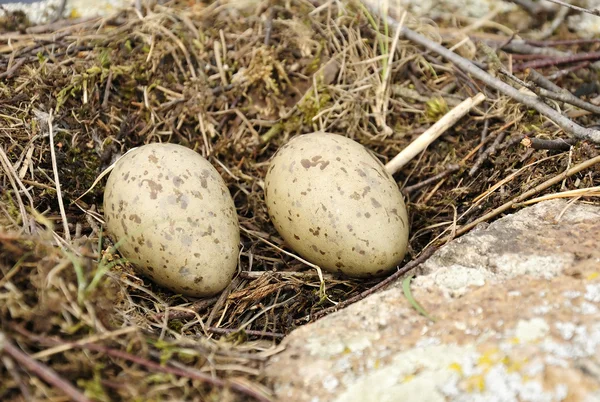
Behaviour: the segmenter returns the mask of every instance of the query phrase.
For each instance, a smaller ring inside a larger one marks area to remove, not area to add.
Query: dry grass
[[[315,271],[281,250],[285,246],[269,221],[263,199],[262,182],[270,156],[292,136],[319,130],[344,133],[375,151],[385,163],[454,105],[483,88],[445,62],[400,39],[394,46],[394,34],[353,2],[340,10],[333,4],[318,6],[304,0],[274,5],[252,2],[156,5],[142,17],[132,10],[109,18],[71,23],[32,35],[13,31],[27,26],[17,18],[3,20],[0,36],[0,71],[7,71],[0,84],[0,330],[24,353],[76,386],[91,400],[226,400],[269,399],[271,392],[261,372],[268,357],[277,352],[280,339],[295,328],[309,322],[315,314],[374,285],[375,281],[359,281],[325,274],[326,299]],[[171,293],[136,275],[131,265],[122,261],[102,231],[103,181],[80,199],[104,169],[129,148],[157,141],[184,144],[208,158],[221,173],[234,197],[242,229],[241,272],[220,297],[195,302]],[[564,133],[505,97],[488,92],[488,100],[396,175],[401,187],[416,185],[457,163],[461,168],[407,194],[412,231],[408,260],[434,241],[578,163],[598,155],[598,148],[584,142],[566,152],[526,149],[518,143],[524,133],[553,140]],[[4,354],[0,368],[0,400],[61,399],[62,391],[43,382],[35,370],[20,370],[14,357]],[[599,167],[592,167],[547,190],[545,194],[600,185]],[[465,39],[464,26],[441,20],[447,48]],[[556,83],[571,90],[593,73],[583,68]],[[468,40],[456,51],[487,63],[485,52]],[[488,156],[474,175],[468,175],[481,150],[496,142],[499,151]],[[471,38],[508,37],[485,25],[470,32]],[[435,37],[436,27],[409,19],[405,22],[412,28]],[[582,113],[577,122],[585,125],[590,117]],[[576,50],[593,50],[593,42]],[[489,139],[480,141],[485,125]]]

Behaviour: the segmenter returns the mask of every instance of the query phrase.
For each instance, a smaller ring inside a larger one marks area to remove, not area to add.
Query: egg
[[[199,297],[214,295],[224,289],[231,281],[237,267],[240,237],[240,232],[236,210],[232,198],[224,181],[215,168],[199,154],[181,145],[156,143],[142,146],[124,155],[115,165],[107,181],[103,205],[107,231],[116,243],[121,254],[132,263],[138,271],[158,284],[175,292],[186,296]]]
[[[403,197],[391,175],[384,170],[384,165],[368,150],[357,142],[341,135],[319,132],[295,137],[280,148],[271,161],[265,179],[265,200],[270,218],[277,231],[291,248],[307,260],[330,272],[338,272],[354,277],[366,277],[382,275],[391,271],[402,261],[407,249],[409,229],[408,219]]]

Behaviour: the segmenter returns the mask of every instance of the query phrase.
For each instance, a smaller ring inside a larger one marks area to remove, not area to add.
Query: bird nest
[[[107,18],[68,20],[42,26],[29,26],[23,14],[6,14],[0,22],[0,327],[0,400],[56,399],[66,393],[74,400],[271,400],[272,392],[262,370],[269,357],[277,353],[282,339],[294,329],[368,294],[380,280],[358,280],[326,273],[322,277],[289,250],[269,220],[264,201],[263,182],[270,157],[293,136],[321,130],[346,135],[370,149],[385,163],[465,98],[483,91],[488,98],[394,176],[407,201],[411,231],[406,261],[518,206],[571,189],[570,197],[586,197],[600,182],[600,172],[594,163],[572,170],[599,155],[593,142],[572,140],[551,121],[458,69],[433,52],[395,35],[397,30],[359,3],[265,2],[236,2],[192,3],[184,1],[124,11]],[[151,142],[169,142],[183,145],[206,157],[225,179],[237,208],[242,233],[238,272],[229,286],[217,297],[195,300],[169,292],[136,273],[132,265],[123,261],[103,229],[103,171],[129,149]],[[515,11],[498,15],[495,21],[442,18],[434,22],[408,17],[404,25],[448,47],[459,44],[456,52],[504,80],[495,64],[509,66],[558,57],[513,50],[507,30]],[[589,59],[545,64],[538,71],[563,88],[593,96],[596,90],[581,85],[596,76]],[[579,41],[565,28],[559,28],[552,37],[527,44],[531,47],[550,47],[576,54],[595,51],[599,41]],[[593,114],[566,105],[566,115],[582,125],[594,125]],[[542,27],[539,18],[530,18],[530,30],[537,33]]]

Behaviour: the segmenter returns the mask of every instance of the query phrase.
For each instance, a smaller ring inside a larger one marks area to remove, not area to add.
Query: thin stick
[[[228,335],[234,333],[243,331],[245,333],[250,336],[267,337],[279,339],[283,339],[285,335],[281,333],[277,333],[265,331],[247,330],[231,329],[223,328],[209,327],[206,329],[210,332],[221,335]]]
[[[525,82],[527,88],[536,93],[540,96],[573,105],[596,114],[600,114],[600,107],[584,101],[571,93],[570,92],[559,87],[533,69],[528,69],[528,74],[527,78],[538,84],[541,88]]]
[[[404,187],[402,190],[403,193],[408,194],[437,181],[444,178],[454,172],[460,170],[460,165],[456,164],[450,164],[444,171],[431,177],[431,178],[424,180],[411,186]]]
[[[111,339],[133,332],[137,331],[137,328],[132,326],[133,327],[125,327],[114,331],[88,337],[75,342],[58,344],[59,345],[44,350],[31,355],[31,357],[38,360],[42,358],[48,357],[55,354],[64,352],[72,349],[76,347],[91,343],[94,343],[102,340]]]
[[[113,71],[112,68],[109,72],[107,79],[106,84],[104,95],[103,97],[102,108],[107,108],[108,104],[113,75]]]
[[[576,139],[563,139],[561,138],[552,140],[548,140],[537,138],[524,137],[521,141],[522,145],[528,148],[532,148],[538,150],[555,150],[568,151],[576,143]]]
[[[27,60],[26,58],[19,58],[9,69],[2,73],[0,73],[0,79],[2,79],[11,78],[14,74]]]
[[[600,52],[590,52],[586,53],[582,53],[566,56],[560,57],[556,57],[533,60],[526,62],[521,63],[513,66],[513,71],[521,71],[525,70],[529,68],[537,68],[551,66],[555,66],[561,64],[572,63],[580,61],[595,61],[600,59]]]
[[[485,215],[466,225],[457,230],[456,235],[461,235],[467,232],[479,224],[497,216],[498,215],[508,210],[517,204],[521,203],[526,199],[560,182],[564,179],[590,167],[600,162],[600,156],[590,159],[575,166],[562,174],[560,174],[548,180],[532,189],[509,201]]]
[[[387,286],[427,260],[437,249],[436,247],[432,246],[424,250],[419,257],[409,262],[393,274],[367,290],[349,299],[345,300],[330,308],[315,313],[314,318],[315,320],[344,308],[354,303],[359,301],[383,288]]]
[[[570,190],[557,193],[549,194],[529,200],[522,202],[516,206],[524,206],[548,200],[560,198],[585,197],[600,197],[600,186],[595,187],[591,187],[573,190]]]
[[[20,179],[14,169],[10,163],[10,161],[2,148],[0,148],[0,163],[4,169],[11,185],[13,188],[22,217],[22,221],[23,227],[26,233],[29,233],[28,219],[24,204],[20,195],[19,190],[17,186],[17,181]],[[27,190],[25,189],[24,193],[28,196],[32,208],[33,210],[33,201]],[[23,185],[21,182],[20,184],[22,187]]]
[[[57,193],[57,197],[61,216],[63,225],[65,240],[70,241],[71,239],[68,224],[67,218],[62,197],[60,182],[54,145],[53,118],[53,112],[51,109],[47,119],[49,134],[50,148],[54,178]]]
[[[445,115],[426,131],[422,134],[408,146],[385,165],[386,171],[392,175],[396,173],[418,154],[424,150],[450,127],[452,126],[472,109],[486,99],[485,94],[479,93],[474,97],[466,99]]]
[[[568,3],[566,3],[560,0],[546,0],[548,1],[571,9],[577,11],[588,13],[593,15],[600,16],[600,11],[596,10],[591,10],[573,5]]]
[[[212,298],[195,301],[191,306],[185,307],[185,310],[173,310],[171,309],[167,311],[162,313],[158,313],[154,315],[155,320],[160,321],[164,319],[165,315],[168,315],[168,320],[182,319],[186,319],[194,317],[198,313],[208,308],[217,302],[218,297],[212,297]]]
[[[582,127],[575,123],[544,103],[539,99],[523,93],[476,66],[470,61],[417,33],[404,26],[400,28],[404,37],[442,56],[457,66],[493,88],[521,103],[537,111],[552,120],[566,132],[580,139],[600,143],[600,131],[595,130]],[[379,15],[379,3],[374,0],[362,0],[365,5]],[[395,27],[399,26],[398,22],[391,17],[381,16],[387,18],[390,25]]]
[[[9,356],[30,372],[34,374],[65,394],[72,400],[76,402],[91,402],[91,400],[86,397],[68,382],[62,378],[51,368],[33,359],[13,345],[7,338],[3,332],[0,332],[0,351]]]

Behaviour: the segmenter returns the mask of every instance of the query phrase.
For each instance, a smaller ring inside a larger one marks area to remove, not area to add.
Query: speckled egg
[[[265,180],[265,195],[268,212],[276,229],[290,247],[306,259],[331,272],[340,272],[353,277],[365,277],[381,275],[393,270],[402,260],[407,250],[409,228],[407,214],[402,195],[391,175],[386,172],[382,163],[368,150],[358,143],[344,136],[320,132],[295,137],[279,149],[271,161]]]
[[[108,179],[104,195],[104,214],[108,233],[117,244],[121,254],[133,263],[140,273],[148,277],[158,284],[183,295],[198,297],[214,295],[224,289],[231,281],[236,270],[240,236],[237,214],[232,198],[222,178],[213,166],[199,154],[183,146],[172,144],[156,144],[143,145],[123,156],[116,164]]]

